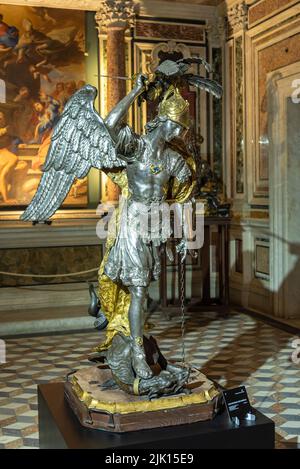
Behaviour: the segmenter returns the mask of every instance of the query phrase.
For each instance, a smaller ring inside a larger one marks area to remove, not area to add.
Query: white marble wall
[[[273,263],[273,274],[271,280],[271,288],[273,295],[273,310],[275,315],[281,317],[300,317],[300,234],[300,101],[296,95],[294,86],[300,75],[300,63],[296,63],[278,70],[269,76],[268,79],[272,93],[269,98],[269,106],[270,124],[269,133],[272,158],[270,162],[270,212],[271,256]]]
[[[237,70],[234,60],[230,64],[227,59],[227,77],[232,77],[226,88],[231,90],[231,97],[227,94],[227,117],[233,116],[232,121],[227,122],[227,178],[233,210],[233,221],[231,231],[231,300],[248,308],[258,310],[277,317],[288,318],[300,317],[299,301],[300,297],[300,266],[298,269],[298,242],[300,245],[300,198],[299,189],[300,171],[299,166],[300,156],[299,143],[300,104],[292,104],[290,97],[295,90],[292,86],[293,79],[300,78],[300,23],[299,19],[300,5],[293,2],[285,2],[285,8],[276,9],[274,5],[269,4],[264,16],[261,9],[251,16],[251,6],[247,22],[240,22],[240,28],[231,32],[227,42],[227,57],[234,56],[238,37],[243,37],[243,60],[244,100],[243,107],[244,127],[244,189],[239,194],[236,190],[237,164],[237,155],[235,150],[236,124],[236,83],[234,79]],[[241,242],[235,240],[242,240],[243,272],[236,271],[237,256],[236,245]],[[267,4],[262,0],[261,4]]]

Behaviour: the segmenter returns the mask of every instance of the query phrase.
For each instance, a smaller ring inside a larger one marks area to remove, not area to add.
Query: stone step
[[[22,371],[19,373],[19,377],[23,379],[27,379],[29,381],[31,377],[31,382],[35,382],[35,379],[43,373],[44,372],[40,370],[38,371],[33,371],[30,367],[30,369],[27,368],[26,370]]]
[[[37,401],[37,396],[36,392],[26,392],[26,391],[21,394],[15,397],[14,398],[14,402],[19,403],[24,403],[29,404],[38,402]]]
[[[7,404],[9,404],[11,401],[12,400],[8,397],[4,398],[1,398],[0,401],[0,409]]]
[[[15,449],[21,447],[23,444],[23,439],[19,437],[5,435],[1,435],[3,436],[0,436],[0,449]]]
[[[11,375],[15,375],[17,377],[21,371],[23,371],[27,369],[27,368],[26,364],[20,364],[16,361],[8,361],[6,365],[7,366],[6,371],[11,373]]]
[[[1,388],[0,389],[0,397],[13,397],[23,393],[24,392],[22,388],[18,388],[10,386],[6,386]]]
[[[33,423],[29,423],[17,421],[18,422],[2,427],[3,435],[19,437],[25,437],[37,432],[38,428],[37,424]]]
[[[30,378],[28,377],[26,378],[19,377],[9,381],[9,385],[15,387],[24,388],[22,387],[28,386],[34,383],[34,381]]]
[[[18,415],[30,410],[29,404],[25,403],[10,402],[6,404],[1,406],[1,412],[2,414],[13,415]]]
[[[19,422],[32,423],[38,424],[38,414],[37,410],[29,410],[25,412],[18,416],[18,420]]]
[[[39,448],[39,435],[38,430],[37,432],[23,438],[23,444],[26,446],[34,447]]]
[[[0,419],[0,427],[2,427],[16,422],[17,420],[17,419],[15,415],[11,415],[3,414],[1,408]]]
[[[1,380],[2,382],[9,381],[12,379],[16,378],[17,376],[16,372],[7,372],[7,370],[6,368],[1,366],[0,371]]]

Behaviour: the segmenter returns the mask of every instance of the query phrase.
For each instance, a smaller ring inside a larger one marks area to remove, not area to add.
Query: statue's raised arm
[[[105,119],[104,122],[114,140],[117,142],[118,140],[118,133],[123,122],[127,114],[130,107],[137,98],[144,92],[145,92],[147,80],[147,75],[139,74],[136,79],[135,85],[129,93],[113,108]]]

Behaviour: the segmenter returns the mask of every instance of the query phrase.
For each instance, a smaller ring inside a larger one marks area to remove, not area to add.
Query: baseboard
[[[282,318],[278,318],[273,316],[269,313],[267,313],[253,309],[243,307],[235,304],[231,304],[232,308],[236,311],[250,315],[251,317],[255,317],[265,322],[274,327],[278,328],[287,332],[291,334],[299,335],[300,331],[300,325],[296,324],[294,325],[292,324],[293,320],[291,318],[290,320]],[[296,321],[299,323],[299,320]]]
[[[237,305],[241,306],[245,308],[251,309],[268,313],[271,308],[271,296],[268,291],[268,295],[265,290],[258,290],[254,291],[246,286],[238,285],[238,286],[230,284],[230,302]]]
[[[87,316],[86,317],[46,319],[41,321],[34,320],[28,321],[18,321],[2,323],[0,325],[0,336],[3,340],[6,337],[17,336],[36,335],[53,333],[64,332],[66,333],[73,332],[96,331],[93,327],[94,318]]]
[[[70,306],[81,306],[86,307],[89,303],[89,296],[88,285],[85,281],[80,283],[60,284],[39,285],[27,287],[5,287],[0,289],[0,311],[27,309]]]

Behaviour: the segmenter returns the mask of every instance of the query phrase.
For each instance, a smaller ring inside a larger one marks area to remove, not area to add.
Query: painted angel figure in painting
[[[101,169],[119,185],[126,200],[126,209],[120,205],[117,217],[117,229],[115,235],[107,237],[106,251],[99,270],[99,297],[101,308],[108,320],[106,341],[97,348],[98,352],[104,354],[113,376],[115,384],[130,393],[141,394],[158,394],[171,393],[181,388],[188,377],[188,368],[168,364],[161,354],[154,339],[150,340],[144,336],[144,304],[150,282],[157,279],[160,273],[159,247],[166,241],[166,233],[158,226],[153,237],[151,222],[148,229],[140,226],[141,212],[148,223],[153,205],[158,206],[165,201],[170,190],[180,217],[180,205],[191,198],[194,182],[194,165],[180,154],[170,148],[169,144],[175,138],[180,138],[190,126],[189,104],[182,96],[176,82],[168,82],[164,89],[158,82],[161,95],[157,116],[145,126],[145,135],[137,135],[124,121],[131,105],[139,98],[147,99],[149,87],[148,77],[139,75],[133,88],[115,107],[104,120],[96,112],[93,105],[97,90],[88,84],[78,91],[69,99],[53,133],[39,188],[32,201],[22,216],[22,220],[47,221],[60,206],[67,195],[75,179],[85,177],[92,166]],[[184,223],[183,239],[178,243],[177,250],[184,256],[187,251],[187,240],[193,236],[191,222]],[[152,364],[154,355],[162,370],[159,375],[153,373]],[[211,81],[211,92],[219,92],[218,85]],[[150,346],[154,352],[150,358],[147,350]]]

